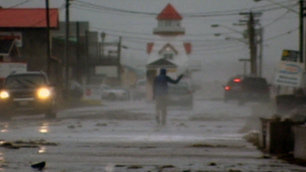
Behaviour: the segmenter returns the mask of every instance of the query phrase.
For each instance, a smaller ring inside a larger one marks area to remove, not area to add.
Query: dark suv
[[[227,84],[224,88],[225,93],[224,94],[224,101],[233,100],[237,100],[241,103],[252,101],[264,102],[268,102],[270,99],[270,95],[269,86],[265,78],[260,77],[244,76],[235,76],[237,77],[232,77],[227,83]]]
[[[22,73],[13,73],[8,76],[5,80],[2,88],[0,92],[0,107],[1,111],[0,118],[10,119],[13,114],[31,114],[44,113],[47,118],[55,118],[56,116],[55,108],[56,104],[56,97],[54,88],[50,84],[48,79],[45,73],[41,72],[26,72]]]

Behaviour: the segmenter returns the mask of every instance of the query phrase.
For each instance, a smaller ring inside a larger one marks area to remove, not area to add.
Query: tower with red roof
[[[155,76],[158,75],[159,68],[165,68],[168,70],[168,74],[174,78],[183,73],[188,73],[189,57],[192,47],[190,42],[184,42],[185,28],[181,27],[181,22],[183,18],[172,5],[169,3],[156,17],[158,23],[157,27],[153,29],[153,34],[158,37],[158,41],[152,42],[147,43],[147,53],[149,57],[146,65],[147,71],[147,79],[148,83],[147,92],[147,99],[151,100],[152,96],[150,92],[152,92],[152,83]]]

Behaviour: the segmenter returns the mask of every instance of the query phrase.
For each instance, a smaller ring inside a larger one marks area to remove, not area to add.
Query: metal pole
[[[259,57],[258,55],[259,59],[259,70],[258,74],[259,73],[258,75],[261,77],[263,72],[262,73],[263,69],[263,31],[264,33],[263,27],[260,27],[259,30],[259,38],[260,36],[259,41],[259,49],[260,47],[259,53]]]
[[[299,46],[299,50],[300,62],[303,63],[304,61],[304,23],[303,14],[304,8],[303,10],[304,6],[304,0],[300,0],[300,6],[299,23],[299,43],[300,41]],[[306,63],[305,65],[305,70],[306,68]]]
[[[102,60],[104,57],[104,47],[105,37],[106,35],[103,31],[101,34],[101,54],[100,52],[101,56]]]
[[[80,23],[78,22],[76,22],[76,33],[77,41],[76,60],[76,66],[75,64],[76,70],[76,78],[78,81],[82,81],[81,80],[82,69],[80,63],[81,65],[80,54],[81,51],[79,50],[81,49],[80,44]]]
[[[46,18],[47,34],[47,74],[50,78],[50,73],[51,71],[50,66],[51,68],[50,64],[51,66],[50,61],[51,63],[50,59],[51,61],[50,52],[50,23],[49,8],[49,0],[47,0],[45,1],[46,9]]]
[[[119,39],[118,48],[118,78],[121,85],[121,46],[122,38],[120,35]]]
[[[64,28],[66,28],[65,41],[65,62],[64,60],[65,64],[65,76],[64,81],[65,79],[65,87],[66,91],[68,91],[68,87],[69,81],[68,83],[69,77],[69,22],[70,24],[69,19],[69,0],[66,0],[66,19],[65,23],[66,27]]]
[[[248,62],[244,61],[243,64],[244,62],[244,71],[243,75],[246,76],[246,63]]]

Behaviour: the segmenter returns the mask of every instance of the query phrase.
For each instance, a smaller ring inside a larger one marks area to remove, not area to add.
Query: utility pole
[[[246,22],[247,24],[248,35],[249,39],[250,57],[250,67],[251,75],[258,76],[257,61],[257,48],[258,42],[256,28],[256,23],[259,21],[255,19],[255,17],[261,15],[261,13],[246,12],[248,13],[240,13],[240,15],[244,15],[248,17],[248,19],[247,21],[241,20],[241,22]],[[260,62],[261,64],[261,57],[259,57]],[[260,67],[261,69],[261,65],[260,63]]]
[[[122,38],[120,35],[119,39],[118,48],[118,78],[121,85],[121,72],[120,74],[121,68],[121,50],[122,44],[121,46],[122,42]]]
[[[304,61],[304,0],[300,0],[300,5],[299,22],[299,33],[300,31],[299,36],[299,55],[300,59],[299,59],[302,64]],[[306,62],[305,64],[305,70],[306,68]]]
[[[249,37],[249,43],[250,53],[251,67],[251,74],[255,76],[257,76],[257,49],[255,39],[256,38],[254,25],[254,16],[252,12],[250,12],[249,15],[248,25]]]
[[[65,39],[65,57],[64,61],[65,69],[65,79],[64,77],[65,83],[65,89],[67,92],[65,93],[68,93],[69,87],[69,57],[70,56],[69,49],[69,22],[70,24],[69,17],[69,4],[70,6],[69,1],[71,0],[66,0],[66,5],[65,3],[66,9],[66,14],[65,18],[66,16],[65,26],[66,30]]]
[[[100,36],[101,36],[101,50],[100,55],[101,53],[101,59],[105,58],[104,57],[104,46],[106,34],[103,32],[102,32]]]
[[[48,77],[50,77],[51,69],[50,70],[51,64],[51,57],[50,52],[51,52],[50,48],[51,50],[50,43],[50,22],[49,7],[49,0],[45,0],[46,12],[46,18],[47,34],[47,73]]]
[[[260,26],[260,28],[258,30],[259,34],[258,32],[259,37],[257,45],[258,43],[259,45],[259,57],[258,55],[259,67],[258,76],[262,77],[260,76],[262,76],[263,62],[263,33],[264,31],[262,26]]]

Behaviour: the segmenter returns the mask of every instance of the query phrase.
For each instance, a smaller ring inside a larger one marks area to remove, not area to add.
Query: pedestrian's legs
[[[157,125],[160,125],[160,121],[161,111],[161,103],[159,98],[155,98],[157,99],[154,101],[156,101],[155,108],[156,122]]]
[[[163,96],[162,99],[161,107],[161,111],[162,125],[165,126],[166,125],[167,115],[167,96]]]
[[[162,120],[162,126],[165,126],[166,125],[167,111],[167,106],[166,105],[162,105],[161,115],[162,117],[161,116]]]

